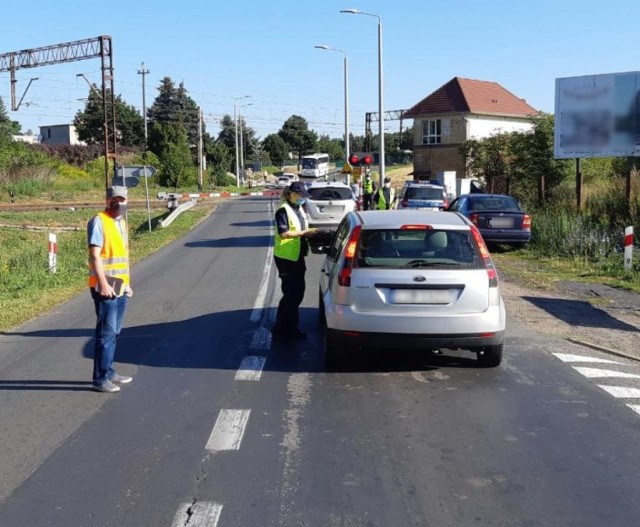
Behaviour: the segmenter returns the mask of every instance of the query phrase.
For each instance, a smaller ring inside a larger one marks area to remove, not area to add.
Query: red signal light
[[[372,160],[372,156],[366,154],[362,160],[363,164],[368,165],[372,164],[373,158]]]
[[[358,156],[354,154],[349,157],[349,163],[353,166],[355,166],[359,164],[360,160]]]

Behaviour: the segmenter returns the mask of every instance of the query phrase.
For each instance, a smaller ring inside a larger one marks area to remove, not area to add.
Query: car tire
[[[504,345],[502,342],[501,344],[492,346],[487,346],[480,348],[477,352],[477,357],[479,366],[485,368],[496,367],[500,365],[503,357],[503,351]]]

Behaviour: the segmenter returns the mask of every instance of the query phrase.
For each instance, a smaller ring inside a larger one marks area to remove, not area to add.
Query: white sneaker
[[[115,374],[113,378],[109,380],[113,383],[124,384],[126,384],[132,382],[133,378],[129,376],[124,376],[116,374]]]
[[[100,385],[95,385],[94,384],[93,389],[99,392],[111,393],[118,392],[120,391],[120,387],[116,385],[112,382],[108,380],[106,381]]]

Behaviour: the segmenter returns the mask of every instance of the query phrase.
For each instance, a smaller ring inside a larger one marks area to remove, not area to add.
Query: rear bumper
[[[484,241],[488,243],[526,243],[530,241],[531,237],[531,231],[503,231],[492,229],[489,230],[485,229],[479,229]]]
[[[504,340],[504,331],[500,331],[488,336],[484,334],[465,334],[453,335],[431,334],[398,334],[371,332],[350,332],[333,329],[327,329],[331,337],[338,341],[346,347],[359,346],[375,348],[412,349],[421,349],[425,350],[446,348],[447,349],[471,349],[486,346],[493,346],[503,344]]]

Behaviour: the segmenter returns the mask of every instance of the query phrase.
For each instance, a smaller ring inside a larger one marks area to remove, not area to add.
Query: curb
[[[564,337],[566,341],[582,346],[606,353],[630,360],[636,361],[640,361],[640,357],[633,356],[625,353],[602,346],[594,344],[584,341],[570,337]]]

